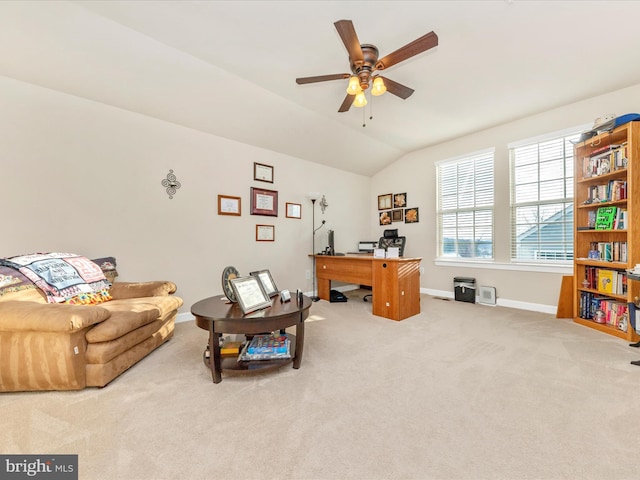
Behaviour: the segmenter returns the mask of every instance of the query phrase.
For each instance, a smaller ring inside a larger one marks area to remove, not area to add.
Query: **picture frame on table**
[[[243,313],[245,314],[271,306],[272,302],[271,298],[266,294],[258,277],[252,276],[238,277],[230,279],[231,286],[235,294],[238,303],[242,309]]]
[[[251,187],[250,196],[250,211],[251,215],[278,216],[278,192],[274,190],[263,189]]]
[[[260,281],[266,294],[270,297],[277,296],[279,292],[271,274],[268,269],[250,272],[250,276],[256,276]]]
[[[241,216],[241,198],[239,197],[219,194],[218,197],[218,215],[224,215]]]
[[[301,219],[301,209],[302,205],[300,204],[287,202],[286,205],[286,217],[288,218],[292,218]]]
[[[391,193],[389,194],[379,195],[378,198],[378,210],[390,210],[392,207],[392,199],[393,195]]]
[[[275,241],[275,225],[256,225],[256,241],[263,242],[271,242]]]
[[[254,180],[259,181],[271,183],[275,182],[274,181],[274,167],[272,166],[256,162],[254,162]]]

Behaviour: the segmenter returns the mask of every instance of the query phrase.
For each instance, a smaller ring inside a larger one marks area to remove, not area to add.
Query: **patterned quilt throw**
[[[17,270],[31,281],[44,292],[49,303],[61,303],[86,294],[99,294],[111,286],[100,267],[92,261],[85,257],[68,253],[39,253],[0,259],[0,264]]]

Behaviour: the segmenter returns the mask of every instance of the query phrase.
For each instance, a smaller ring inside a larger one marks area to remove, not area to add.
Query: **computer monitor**
[[[332,230],[328,230],[328,249],[327,254],[330,255],[335,255],[335,246],[334,231]]]

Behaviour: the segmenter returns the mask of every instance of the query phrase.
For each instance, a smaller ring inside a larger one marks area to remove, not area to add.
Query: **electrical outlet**
[[[306,279],[310,279],[311,278],[311,274],[310,270],[306,270]]]

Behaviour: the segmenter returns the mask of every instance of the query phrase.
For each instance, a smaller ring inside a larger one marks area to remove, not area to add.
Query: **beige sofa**
[[[103,387],[173,336],[176,313],[183,303],[182,299],[172,294],[176,291],[176,285],[168,281],[114,282],[109,290],[112,300],[96,305],[74,305],[59,303],[48,303],[40,290],[30,289],[13,292],[0,296],[0,391],[75,390],[87,387]]]

